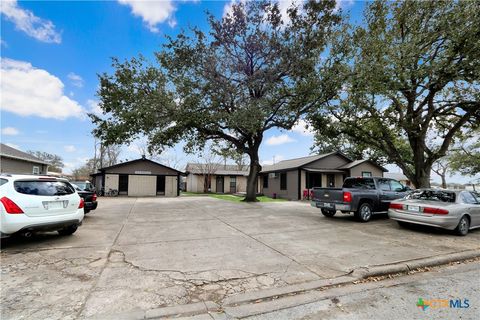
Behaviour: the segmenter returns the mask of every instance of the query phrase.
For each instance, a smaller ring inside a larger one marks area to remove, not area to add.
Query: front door
[[[164,195],[165,193],[165,176],[157,176],[156,180],[156,194],[159,195]]]
[[[223,193],[224,191],[224,177],[222,176],[216,176],[216,192],[219,193]]]
[[[236,188],[236,176],[231,176],[230,179],[230,193],[236,193],[237,189]]]
[[[118,194],[123,195],[127,195],[128,193],[128,175],[126,174],[120,174],[119,177],[119,187]]]

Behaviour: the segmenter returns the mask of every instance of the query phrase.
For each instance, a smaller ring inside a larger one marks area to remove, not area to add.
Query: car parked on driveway
[[[19,233],[28,236],[37,231],[57,231],[62,235],[69,235],[74,233],[81,224],[84,217],[84,201],[78,194],[75,189],[67,180],[53,177],[33,175],[19,175],[1,174],[0,179],[0,234],[2,238],[7,237],[15,233]]]
[[[322,214],[328,217],[334,216],[338,210],[344,213],[354,212],[356,218],[362,222],[366,222],[370,220],[373,214],[380,213],[386,213],[389,207],[390,202],[396,199],[402,198],[411,191],[410,188],[406,187],[396,180],[382,177],[350,177],[345,179],[342,188],[313,188],[313,197],[311,205],[321,209]]]
[[[390,218],[397,221],[401,226],[408,226],[408,224],[418,224],[442,228],[455,231],[458,235],[465,236],[468,232],[471,229],[480,227],[480,198],[474,192],[466,191],[456,191],[433,189],[420,189],[411,193],[406,198],[391,203],[388,213]]]
[[[84,213],[86,214],[90,212],[91,210],[95,210],[96,209],[98,205],[97,200],[97,195],[95,191],[96,190],[83,190],[78,186],[76,184],[72,183],[72,184],[75,188],[78,194],[84,201]]]
[[[94,186],[90,181],[86,180],[82,181],[70,181],[70,183],[76,185],[80,190],[85,191],[95,191],[95,187]]]

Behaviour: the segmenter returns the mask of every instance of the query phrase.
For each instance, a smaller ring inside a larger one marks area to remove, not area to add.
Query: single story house
[[[249,171],[248,166],[229,165],[225,164],[211,163],[188,163],[185,170],[186,176],[186,192],[203,192],[206,179],[208,184],[207,188],[209,192],[218,193],[246,193],[247,178]]]
[[[340,152],[331,152],[333,153],[322,154],[281,161],[272,165],[264,166],[260,174],[259,181],[261,192],[265,195],[270,197],[274,196],[291,200],[295,200],[304,199],[304,192],[314,187],[341,187],[345,178],[352,176],[361,176],[365,177],[374,176],[382,176],[387,170],[374,162],[369,160],[352,160]]]
[[[413,187],[414,187],[410,180],[402,173],[396,172],[398,173],[391,173],[389,172],[384,174],[384,177],[394,179],[406,186]]]
[[[26,174],[30,174],[43,175],[47,174],[48,166],[50,164],[34,156],[27,153],[11,147],[2,143],[0,145],[0,173]]]
[[[177,170],[147,159],[143,156],[142,158],[98,169],[100,171],[92,175],[93,183],[98,191],[104,189],[106,193],[109,189],[118,190],[119,195],[136,196],[179,196],[180,192],[180,177],[183,173]]]

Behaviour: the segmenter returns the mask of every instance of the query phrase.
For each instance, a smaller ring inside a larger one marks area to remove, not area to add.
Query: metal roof
[[[0,156],[15,159],[31,162],[41,164],[49,165],[49,163],[36,157],[32,155],[14,148],[2,143],[0,143]]]

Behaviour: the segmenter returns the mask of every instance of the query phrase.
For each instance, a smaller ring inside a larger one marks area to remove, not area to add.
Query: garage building
[[[118,190],[119,195],[136,196],[165,196],[170,197],[175,196],[179,196],[180,192],[180,178],[182,172],[153,161],[142,157],[142,158],[99,169],[98,173],[92,175],[94,183],[98,191],[104,189],[106,193],[111,189]]]

